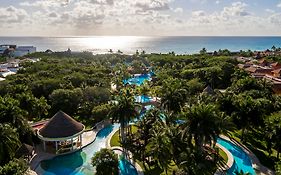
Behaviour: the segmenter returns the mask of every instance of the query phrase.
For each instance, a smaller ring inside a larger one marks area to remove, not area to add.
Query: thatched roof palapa
[[[39,134],[43,137],[48,138],[61,138],[70,137],[82,132],[84,129],[85,128],[83,124],[78,122],[71,117],[65,113],[61,111],[59,111],[46,123],[44,127],[39,130]]]
[[[203,93],[212,94],[214,94],[214,90],[208,85],[203,91]]]

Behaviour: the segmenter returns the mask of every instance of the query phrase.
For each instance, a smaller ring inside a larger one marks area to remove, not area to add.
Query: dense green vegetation
[[[96,166],[96,175],[118,175],[118,156],[111,150],[105,149],[101,149],[100,151],[96,153],[94,157],[92,159],[92,164],[95,168]]]
[[[36,53],[29,56],[34,57],[40,57],[41,61],[34,63],[25,63],[20,71],[15,75],[0,83],[0,165],[4,170],[19,162],[15,158],[15,153],[22,143],[35,144],[37,140],[27,122],[40,120],[52,117],[58,110],[62,110],[85,124],[88,128],[93,127],[95,123],[111,117],[113,121],[121,123],[120,144],[127,150],[133,153],[133,158],[142,164],[147,174],[173,173],[178,174],[213,174],[223,162],[218,150],[215,146],[216,138],[221,134],[229,135],[249,147],[258,157],[262,163],[273,169],[276,162],[280,161],[280,155],[281,103],[280,97],[274,94],[269,83],[253,79],[246,73],[236,68],[238,61],[226,50],[219,50],[216,55],[209,55],[203,49],[200,55],[150,54],[141,53],[131,56],[119,54],[93,55],[87,52],[74,54],[64,53]],[[135,103],[134,96],[144,94],[158,97],[162,100],[135,123],[137,132],[128,125],[131,120],[138,117],[143,107]],[[145,73],[147,66],[151,66],[156,75],[152,80],[139,87],[130,87],[123,84],[122,80],[129,77],[131,73]],[[118,85],[116,90],[111,89],[111,83]],[[251,55],[249,50],[240,54]]]
[[[34,63],[28,62],[24,63],[23,68],[16,75],[7,77],[5,81],[0,82],[0,139],[0,167],[6,164],[15,157],[15,153],[22,143],[31,144],[39,142],[29,125],[27,121],[38,121],[52,117],[58,110],[62,110],[85,124],[88,128],[93,127],[95,123],[107,118],[109,111],[113,105],[107,103],[112,99],[111,82],[117,82],[121,84],[123,78],[128,77],[128,73],[120,70],[127,70],[125,66],[121,63],[127,62],[128,64],[135,60],[133,57],[120,55],[100,55],[94,56],[90,53],[85,52],[77,54],[55,53],[51,54],[41,53],[36,53],[28,56],[33,57],[41,58],[41,61]],[[145,59],[140,59],[135,63],[135,67],[141,67],[146,62]]]
[[[280,97],[273,94],[271,86],[268,82],[257,80],[252,78],[245,72],[236,68],[237,61],[232,57],[226,56],[212,56],[202,53],[201,55],[183,56],[175,56],[174,54],[162,55],[148,55],[149,60],[153,66],[157,79],[151,83],[145,85],[149,92],[144,92],[147,94],[153,94],[161,98],[161,106],[152,111],[148,111],[144,117],[137,123],[138,132],[127,134],[125,141],[121,142],[122,146],[133,153],[135,159],[142,163],[148,175],[154,169],[158,169],[158,172],[169,172],[168,170],[175,166],[178,168],[174,171],[185,172],[189,174],[213,174],[217,166],[220,166],[221,161],[214,154],[213,161],[209,161],[203,158],[207,155],[211,155],[209,151],[215,149],[212,145],[219,134],[226,134],[237,139],[249,147],[260,158],[262,163],[272,168],[275,161],[279,160],[279,143],[278,139],[280,127],[280,114],[271,114],[280,110]],[[211,149],[206,151],[205,144],[211,145]],[[202,90],[209,85],[209,90]],[[180,119],[183,123],[176,123]],[[124,114],[127,109],[122,109]],[[268,134],[262,131],[268,130]],[[208,168],[199,165],[207,165]],[[222,92],[218,91],[221,89],[225,90]],[[270,156],[275,154],[276,158]],[[266,124],[270,122],[275,124]],[[272,117],[274,115],[278,117]]]

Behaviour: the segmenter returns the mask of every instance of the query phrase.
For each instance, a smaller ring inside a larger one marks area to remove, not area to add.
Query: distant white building
[[[0,77],[6,78],[7,76],[17,74],[14,72],[10,71],[6,69],[0,69]]]
[[[20,46],[16,47],[16,48],[13,54],[14,57],[22,57],[22,56],[36,52],[36,47],[32,46]]]

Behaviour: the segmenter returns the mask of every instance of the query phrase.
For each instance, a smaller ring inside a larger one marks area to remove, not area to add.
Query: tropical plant
[[[79,88],[77,88],[73,90],[63,89],[58,89],[52,92],[53,93],[49,96],[52,105],[52,109],[53,113],[55,113],[60,110],[64,111],[65,112],[70,115],[74,115],[78,108],[82,100],[83,94],[82,90]]]
[[[185,119],[185,123],[182,124],[183,130],[183,137],[187,138],[187,142],[191,145],[193,144],[192,141],[194,139],[194,143],[196,147],[202,148],[204,144],[215,145],[217,137],[221,134],[227,134],[228,130],[232,128],[232,123],[230,122],[230,118],[224,115],[223,113],[219,112],[217,107],[213,105],[209,104],[208,105],[204,104],[196,104],[191,107],[186,109],[182,112],[181,117]]]
[[[272,145],[276,148],[277,152],[277,159],[279,159],[279,155],[281,150],[281,114],[280,112],[278,113],[274,113],[266,118],[265,121],[266,131],[266,135],[268,138],[268,140],[266,141],[271,142],[268,145]],[[270,146],[270,150],[271,150],[271,146]]]
[[[21,175],[25,174],[28,168],[28,166],[25,160],[21,159],[14,159],[8,162],[8,163],[1,167],[0,168],[0,175]]]
[[[207,52],[206,48],[203,48],[198,52],[203,55],[207,53]]]
[[[235,109],[236,110],[232,113],[233,119],[233,120],[236,124],[236,125],[242,129],[242,133],[241,138],[243,142],[245,138],[244,136],[247,131],[247,129],[253,125],[257,126],[261,126],[263,123],[263,119],[264,115],[268,113],[267,111],[271,108],[272,108],[272,104],[270,100],[263,98],[261,98],[255,99],[248,95],[242,93],[238,95],[233,98],[233,102]]]
[[[109,116],[111,116],[113,122],[119,122],[121,125],[121,140],[120,138],[121,143],[125,141],[127,133],[130,133],[130,127],[128,127],[129,122],[134,118],[138,116],[138,112],[136,109],[138,105],[135,102],[135,101],[134,97],[130,91],[130,89],[122,89],[118,95],[114,96],[115,102],[114,100],[113,105],[110,112],[109,111]]]
[[[117,175],[119,174],[118,165],[118,158],[117,154],[115,154],[112,150],[106,149],[101,149],[99,152],[95,153],[94,157],[92,159],[92,164],[96,169],[96,175]]]
[[[160,114],[160,110],[156,108],[154,108],[147,111],[146,112],[139,120],[135,126],[138,128],[137,132],[131,134],[127,137],[126,141],[123,145],[123,148],[124,147],[132,153],[134,157],[132,158],[142,161],[143,165],[146,170],[148,169],[146,165],[150,166],[150,162],[148,158],[150,155],[150,147],[149,147],[152,136],[151,129],[153,126],[157,121],[161,121]]]
[[[167,175],[167,170],[168,170],[171,158],[171,143],[166,131],[167,129],[166,130],[167,127],[165,123],[161,121],[156,121],[150,131],[151,132],[150,145],[150,153],[157,162],[160,168],[161,167],[165,171]]]
[[[186,89],[184,89],[182,84],[180,80],[176,79],[169,79],[164,82],[164,83],[161,90],[161,106],[168,111],[176,113],[180,112],[181,109],[186,101],[186,97],[187,93]]]
[[[0,124],[0,165],[10,160],[14,157],[16,151],[19,147],[20,146],[20,142],[18,136],[17,132],[16,134],[16,129],[13,129],[10,125],[6,124]]]
[[[19,138],[22,142],[23,140],[27,141],[29,140],[30,141],[31,134],[30,130],[31,131],[30,125],[28,125],[26,118],[24,117],[28,113],[20,108],[19,107],[19,101],[8,96],[6,97],[0,97],[0,122],[3,123],[9,124],[15,127],[16,130],[19,135]]]

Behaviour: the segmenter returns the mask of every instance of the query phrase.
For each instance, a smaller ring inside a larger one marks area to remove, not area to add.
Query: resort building
[[[31,53],[35,53],[36,51],[36,47],[32,46],[18,46],[18,47],[15,45],[0,45],[0,55],[4,56],[13,57],[21,57],[23,56]]]
[[[255,78],[258,79],[264,79],[272,83],[273,87],[273,91],[277,94],[281,94],[281,64],[278,62],[270,62],[264,59],[261,59],[257,61],[251,60],[253,61],[247,62],[245,60],[244,64],[238,64],[238,66],[240,69],[244,69],[246,71],[250,74]]]
[[[38,136],[43,142],[43,148],[45,152],[49,152],[57,154],[69,152],[71,152],[82,147],[82,135],[85,129],[85,126],[81,123],[78,122],[71,117],[65,113],[61,111],[59,111],[41,128],[37,131]]]
[[[275,70],[276,69],[280,69],[281,68],[281,64],[278,62],[274,62],[276,63],[271,63],[270,67],[271,67]]]
[[[280,69],[276,69],[272,71],[272,73],[273,77],[278,78],[280,78],[281,76],[281,69],[279,68]]]
[[[15,49],[14,53],[14,57],[21,57],[28,54],[35,53],[36,51],[36,47],[32,46],[19,46]]]
[[[5,78],[10,75],[16,74],[17,73],[7,70],[9,69],[4,69],[0,68],[0,77]]]

